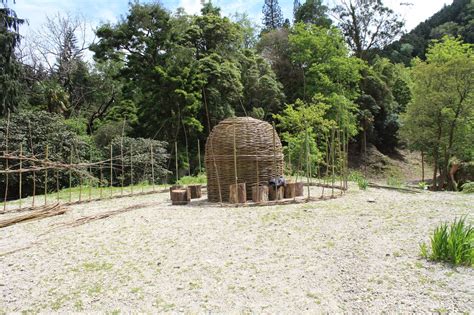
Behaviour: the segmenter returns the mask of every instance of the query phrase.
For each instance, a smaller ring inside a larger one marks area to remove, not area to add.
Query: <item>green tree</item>
[[[346,38],[347,42],[357,57],[367,60],[370,57],[368,51],[375,48],[382,48],[393,41],[396,37],[402,33],[403,23],[399,16],[383,4],[382,0],[365,1],[361,0],[341,0],[339,5],[334,8],[338,23],[338,25]]]
[[[12,111],[18,107],[23,95],[20,91],[22,86],[22,68],[16,57],[15,52],[16,47],[19,45],[21,37],[19,33],[19,27],[24,23],[23,19],[18,18],[15,11],[8,7],[6,0],[2,0],[0,6],[0,91],[0,111],[4,116],[9,110]]]
[[[283,26],[284,22],[283,16],[279,5],[277,0],[265,0],[264,5],[262,10],[263,16],[264,14],[263,21],[264,31],[268,31],[280,28]]]
[[[328,15],[327,16],[328,11],[328,7],[322,4],[322,0],[306,0],[304,4],[300,5],[294,14],[295,23],[301,22],[304,23],[308,23],[313,24],[327,28],[331,26],[332,22]]]
[[[464,43],[459,39],[446,37],[441,41],[434,41],[428,50],[427,61],[415,60],[413,68],[413,100],[408,104],[406,113],[404,117],[403,134],[412,147],[423,151],[430,155],[434,166],[433,186],[436,190],[448,186],[449,163],[453,157],[469,161],[474,158],[474,141],[472,134],[474,127],[474,80],[472,74],[474,70],[474,54],[473,45]],[[437,179],[438,170],[440,175],[438,183]]]

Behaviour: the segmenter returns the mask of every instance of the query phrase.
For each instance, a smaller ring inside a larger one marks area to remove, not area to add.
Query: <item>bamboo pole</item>
[[[110,197],[114,196],[113,195],[113,146],[111,142],[110,147],[110,181],[109,185],[110,189]]]
[[[100,170],[100,180],[99,185],[100,197],[102,200],[103,196],[103,168],[102,163],[99,168]]]
[[[20,211],[22,208],[22,171],[22,165],[23,147],[23,143],[20,143],[20,157],[19,166],[20,170],[19,177],[19,205]]]
[[[273,176],[275,176],[275,180],[277,176],[278,176],[276,168],[276,135],[275,124],[276,123],[272,122],[273,134],[273,174],[274,172]]]
[[[132,196],[134,192],[133,189],[133,159],[132,146],[132,142],[130,142],[130,180],[131,194]]]
[[[120,148],[121,160],[121,196],[123,196],[124,188],[124,163],[123,146],[124,128],[125,124],[125,120],[124,120],[122,132]]]
[[[213,143],[211,139],[210,144],[213,160],[213,164],[215,169],[217,181],[218,188],[219,194],[219,200],[221,207],[222,205],[222,195],[220,181],[219,174],[216,161],[214,152],[213,147]]]
[[[178,150],[177,141],[175,141],[175,168],[176,184],[177,184],[179,179],[179,175],[178,158]]]
[[[329,137],[326,131],[325,133],[325,154],[326,164],[325,173],[323,181],[322,191],[321,198],[322,199],[324,198],[325,184],[326,184],[329,172],[329,150],[330,146],[329,145]]]
[[[291,156],[291,141],[289,141],[288,144],[288,167],[287,169],[289,173],[289,177],[290,176],[292,175],[292,171]]]
[[[308,130],[306,123],[305,136],[305,143],[306,151],[305,149],[306,161],[306,166],[307,184],[308,189],[307,187],[308,194],[307,198],[309,201],[310,197],[310,191],[309,172],[309,147]]]
[[[152,183],[153,191],[155,191],[155,187],[154,170],[154,157],[153,148],[153,144],[150,144],[150,149],[151,163],[152,179]]]
[[[45,172],[44,196],[45,198],[45,205],[47,204],[47,200],[48,188],[47,190],[48,182],[48,169],[46,169]],[[49,146],[47,143],[45,153],[45,161],[48,161],[48,156]]]
[[[92,167],[93,166],[89,165],[89,178],[88,183],[89,181],[89,187],[88,196],[89,202],[92,198],[92,183],[93,185],[92,176]],[[92,160],[92,151],[89,147],[89,161],[91,164]]]
[[[33,176],[32,181],[33,192],[32,193],[32,207],[36,206],[35,205],[35,201],[36,185],[36,173],[34,170],[32,173]],[[31,151],[31,153],[34,157],[34,150],[32,138],[31,127],[31,123],[32,122],[28,121],[29,132],[29,136]]]
[[[200,141],[198,138],[198,157],[199,169],[199,173],[203,172],[202,171],[201,164],[201,158],[200,145]]]
[[[331,195],[332,199],[334,196],[334,192],[335,176],[335,129],[333,126],[331,133],[331,166],[332,172],[331,170],[332,176],[332,183]]]
[[[234,173],[236,190],[238,191],[238,182],[237,163],[237,156],[236,141],[235,122],[234,120],[233,127],[233,149],[234,167]],[[238,201],[238,198],[237,199]]]
[[[56,182],[56,197],[58,203],[60,199],[60,197],[59,176],[59,171],[57,168],[55,172]]]
[[[4,154],[7,155],[8,153],[8,145],[9,135],[10,115],[10,110],[8,110],[7,123],[6,131],[5,135],[5,149]],[[6,174],[5,181],[5,186],[4,205],[4,212],[6,212],[7,199],[8,191],[9,178],[8,174]],[[9,163],[8,165],[9,160],[7,159],[5,160],[6,170],[10,169],[9,168]]]
[[[69,201],[71,204],[72,200],[72,168],[70,168],[69,171]],[[71,145],[70,150],[70,158],[69,160],[71,166],[72,164],[72,156],[73,148]]]

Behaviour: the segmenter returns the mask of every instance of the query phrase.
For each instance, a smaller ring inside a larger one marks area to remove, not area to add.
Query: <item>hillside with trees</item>
[[[200,171],[201,150],[212,128],[223,119],[234,116],[250,116],[275,123],[285,145],[285,153],[295,164],[309,136],[312,169],[315,173],[324,162],[326,142],[332,129],[337,126],[351,138],[350,145],[353,159],[363,156],[370,145],[387,154],[393,154],[400,146],[422,151],[435,170],[433,177],[435,189],[458,188],[448,175],[452,161],[471,162],[474,158],[473,40],[474,6],[470,0],[456,0],[410,32],[402,35],[403,19],[380,1],[341,0],[332,8],[317,0],[295,1],[293,17],[284,17],[277,1],[262,1],[263,20],[260,29],[243,13],[226,18],[213,3],[205,3],[199,15],[189,15],[182,8],[172,12],[159,3],[130,3],[128,11],[116,24],[106,23],[96,28],[96,41],[89,45],[84,38],[85,21],[70,15],[51,15],[41,29],[34,30],[34,38],[27,40],[18,33],[26,17],[17,17],[13,3],[2,0],[0,12],[0,96],[1,100],[0,133],[1,151],[18,150],[21,146],[35,151],[39,148],[25,142],[25,135],[30,133],[36,144],[53,148],[51,159],[68,160],[74,151],[74,160],[102,159],[124,139],[144,152],[151,141],[163,154],[154,160],[163,179],[170,182],[177,163],[179,175],[197,175]],[[93,52],[93,60],[86,58],[86,51]]]

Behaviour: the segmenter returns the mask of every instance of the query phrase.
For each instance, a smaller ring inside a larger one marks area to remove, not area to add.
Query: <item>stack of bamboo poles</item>
[[[0,220],[0,228],[8,227],[17,223],[41,219],[53,216],[64,214],[68,209],[56,202],[55,204],[39,207],[32,211],[28,213],[19,215],[11,218]]]

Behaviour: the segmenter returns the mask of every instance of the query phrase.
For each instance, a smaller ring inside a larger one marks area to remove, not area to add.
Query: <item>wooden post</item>
[[[133,159],[132,146],[132,142],[130,142],[130,180],[131,194],[132,196],[134,192],[133,189]]]
[[[246,203],[247,199],[246,192],[246,184],[244,183],[240,183],[236,184],[231,184],[229,187],[229,202],[231,203],[238,204],[242,204]]]
[[[321,199],[325,198],[324,197],[325,186],[327,181],[328,174],[329,168],[329,142],[328,135],[325,131],[325,154],[326,166],[322,189]]]
[[[58,203],[60,199],[60,195],[59,178],[59,171],[57,168],[55,173],[56,179],[56,191],[57,197],[57,201]]]
[[[421,158],[422,174],[422,182],[426,181],[425,180],[424,169],[424,153],[422,149],[421,154]]]
[[[92,165],[91,167],[92,161],[92,151],[93,150],[89,149],[90,150],[89,159],[89,181],[88,179],[89,185],[89,187],[88,198],[90,202],[92,198],[92,186],[93,182],[92,177]]]
[[[276,165],[276,135],[275,124],[276,123],[272,122],[273,134],[273,176],[274,176],[276,180],[276,177],[280,174],[277,174]]]
[[[310,197],[310,191],[309,172],[309,143],[308,132],[307,123],[304,124],[306,125],[305,132],[305,141],[306,151],[305,149],[306,155],[306,166],[307,173],[306,171],[307,177],[307,181],[308,189],[307,187],[308,194],[307,198],[309,201]]]
[[[331,192],[332,190],[331,197],[334,197],[334,193],[335,177],[335,144],[334,146],[335,138],[335,129],[333,126],[331,133],[331,157],[332,175],[332,187]]]
[[[280,200],[284,198],[284,190],[285,190],[283,186],[277,187],[272,185],[272,186],[269,187],[269,200],[273,201],[276,200]]]
[[[213,164],[215,169],[217,181],[218,188],[219,194],[219,200],[221,206],[222,204],[222,193],[221,189],[220,182],[219,174],[215,157],[214,153],[212,139],[210,143],[210,144],[213,160]]]
[[[36,185],[36,173],[33,169],[32,176],[33,174],[32,183],[33,190],[32,195],[32,207],[36,206],[35,205],[35,201]],[[29,134],[29,138],[30,142],[31,152],[32,156],[34,156],[34,150],[32,138],[31,127],[31,123],[32,122],[28,121]]]
[[[291,141],[289,141],[288,144],[288,168],[286,169],[289,169],[289,175],[292,176],[292,171],[291,154]]]
[[[122,135],[120,148],[121,160],[121,196],[123,196],[124,188],[124,175],[125,177],[124,170],[124,163],[123,146],[123,132]],[[125,123],[125,120],[124,121]]]
[[[236,134],[235,125],[235,121],[234,119],[233,126],[233,150],[234,166],[234,170],[235,186],[236,191],[237,189],[238,182],[237,163],[237,158],[236,139]],[[237,199],[238,201],[238,196]]]
[[[22,168],[23,150],[23,143],[20,143],[20,151],[19,170],[19,205],[20,211],[22,208]]]
[[[253,187],[252,188],[252,201],[256,203],[265,202],[267,202],[269,199],[269,190],[268,186],[264,185],[260,186],[261,185],[257,185]]]
[[[47,204],[47,198],[48,188],[47,190],[48,182],[48,168],[46,168],[45,173],[45,185],[44,189],[45,205]],[[45,161],[48,162],[48,155],[49,145],[46,145],[45,156]]]
[[[110,184],[110,197],[114,196],[113,195],[113,146],[111,142],[110,147]]]
[[[6,134],[5,141],[5,148],[4,155],[8,155],[8,144],[9,134],[10,114],[10,110],[8,110],[7,123],[6,131],[5,136]],[[8,191],[8,183],[9,185],[8,178],[9,180],[8,171],[5,176],[5,186],[4,205],[4,212],[6,212],[7,199]],[[9,159],[7,158],[5,162],[6,166],[6,171],[10,170],[9,169]]]
[[[199,169],[199,173],[203,172],[202,171],[201,164],[201,157],[200,146],[200,142],[198,138],[198,157]]]
[[[179,173],[178,160],[178,150],[177,141],[175,141],[175,162],[176,182],[177,184],[179,179],[179,175],[178,171]]]
[[[72,154],[73,150],[71,145],[70,149],[69,170],[69,203],[73,202],[72,201]]]
[[[154,192],[155,190],[155,186],[154,169],[154,158],[153,145],[151,142],[150,147],[151,164],[152,178],[152,188]]]
[[[196,199],[201,198],[202,194],[201,187],[201,185],[189,185],[188,188],[190,191],[191,199]]]
[[[101,162],[99,169],[100,171],[99,192],[100,190],[100,199],[104,198],[103,197],[103,167]]]

